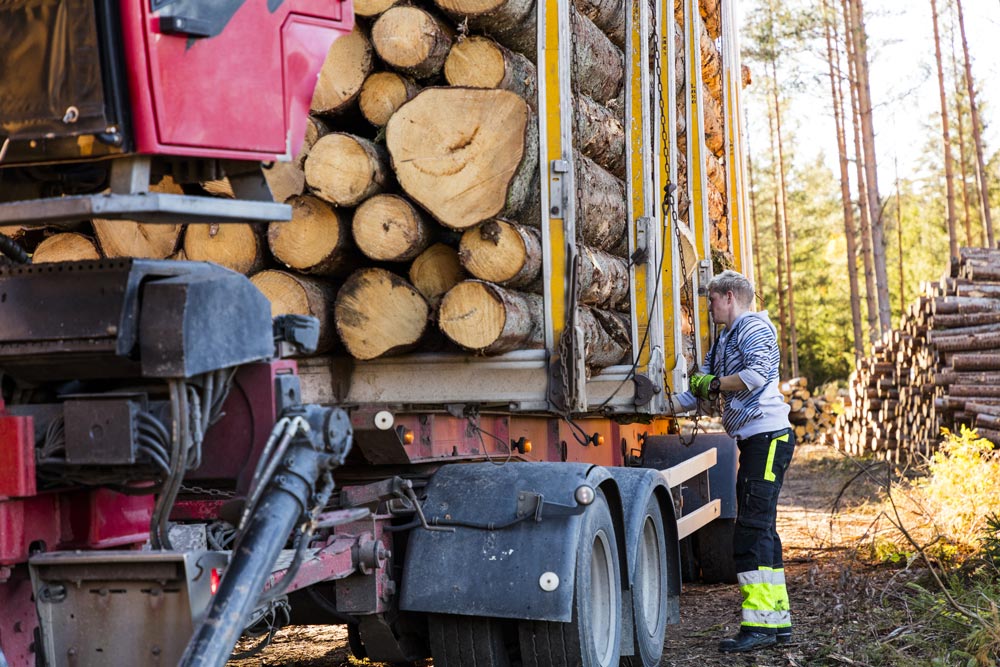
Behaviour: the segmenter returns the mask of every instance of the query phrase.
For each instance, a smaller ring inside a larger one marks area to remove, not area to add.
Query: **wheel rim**
[[[664,607],[663,603],[661,581],[663,574],[661,570],[662,555],[656,528],[651,517],[646,515],[643,528],[638,561],[638,587],[645,631],[648,636],[655,636],[660,625],[660,615]]]
[[[615,648],[613,644],[615,615],[620,611],[615,608],[616,576],[610,540],[604,531],[599,531],[595,536],[592,546],[590,611],[594,636],[594,646],[599,664],[603,667],[610,665]]]

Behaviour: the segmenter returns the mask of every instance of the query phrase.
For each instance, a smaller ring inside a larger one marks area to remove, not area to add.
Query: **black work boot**
[[[775,634],[777,644],[789,644],[792,640],[792,634],[790,629],[779,629],[776,635]]]
[[[777,640],[775,635],[766,633],[742,629],[735,637],[726,639],[719,643],[719,651],[725,653],[733,653],[750,651],[765,647],[774,646]]]

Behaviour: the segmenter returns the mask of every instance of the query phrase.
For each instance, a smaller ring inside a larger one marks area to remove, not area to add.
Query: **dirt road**
[[[895,571],[865,566],[854,558],[856,546],[873,523],[877,511],[870,502],[876,495],[877,485],[863,476],[848,484],[859,471],[858,466],[827,447],[818,445],[799,446],[782,492],[778,520],[785,548],[786,572],[795,627],[793,643],[746,656],[724,656],[716,650],[717,641],[738,630],[740,597],[737,586],[686,585],[681,599],[681,623],[669,627],[661,667],[733,667],[813,667],[821,665],[879,665],[877,653],[878,640],[892,630],[880,626],[878,613],[886,583]],[[337,667],[367,664],[350,658],[343,627],[290,627],[279,632],[271,646],[254,659],[230,663],[234,666]],[[832,512],[836,500],[839,511]]]

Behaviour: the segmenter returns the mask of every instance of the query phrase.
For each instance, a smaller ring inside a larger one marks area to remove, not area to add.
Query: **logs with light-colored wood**
[[[285,314],[295,314],[315,317],[319,322],[319,338],[316,352],[321,354],[329,351],[334,347],[336,340],[333,324],[333,307],[336,290],[334,285],[326,281],[277,270],[264,270],[251,276],[251,282],[270,300],[272,317]]]
[[[535,65],[522,54],[511,51],[494,40],[481,36],[472,36],[460,40],[452,47],[444,64],[444,75],[449,85],[479,88],[497,88],[511,91],[526,100],[533,110],[537,108],[537,75]]]
[[[386,142],[399,183],[408,195],[448,228],[463,230],[495,217],[518,220],[520,214],[538,195],[537,164],[537,125],[526,102],[513,92],[497,89],[450,88],[427,88],[401,107],[386,125]]]
[[[329,127],[325,122],[318,118],[310,115],[307,119],[306,124],[306,130],[302,146],[296,156],[294,161],[297,166],[303,173],[303,184],[304,182],[304,164],[313,145],[322,137],[329,133]]]
[[[315,195],[336,206],[353,206],[386,189],[392,182],[392,172],[385,147],[364,138],[345,133],[331,133],[318,140],[311,150],[305,164],[305,179],[310,189]]]
[[[411,283],[432,305],[436,306],[445,293],[460,282],[470,277],[460,263],[457,250],[443,243],[435,243],[422,252],[412,263],[409,270],[409,278]]]
[[[365,80],[373,70],[374,60],[371,41],[360,24],[356,24],[351,33],[337,38],[329,49],[314,90],[311,105],[312,113],[327,115],[340,113],[356,99]]]
[[[366,18],[372,18],[376,17],[402,1],[403,0],[355,0],[352,4],[355,15]]]
[[[352,227],[354,240],[359,249],[370,259],[380,261],[400,262],[414,259],[432,243],[434,232],[432,224],[418,208],[404,197],[392,194],[380,194],[369,198],[357,208],[353,216]]]
[[[360,111],[366,120],[376,127],[383,127],[399,107],[415,96],[420,91],[420,86],[411,79],[397,72],[382,71],[371,74],[361,87],[359,102]]]
[[[706,89],[702,96],[704,125],[703,130],[706,145],[716,157],[722,158],[725,151],[725,137],[722,107]]]
[[[401,353],[415,348],[427,329],[430,310],[427,302],[418,290],[400,276],[380,268],[364,268],[352,274],[338,292],[334,312],[336,328],[341,340],[351,355],[356,359],[367,360]]]
[[[101,255],[94,241],[90,238],[82,234],[73,232],[65,232],[50,236],[39,244],[32,255],[32,262],[36,264],[100,259]]]
[[[589,19],[608,36],[611,41],[620,49],[624,49],[626,40],[625,29],[625,11],[626,3],[622,0],[574,0],[574,4],[577,10]]]
[[[721,0],[699,0],[699,10],[703,23],[712,39],[718,39],[721,34]]]
[[[459,258],[462,265],[468,272],[477,278],[513,289],[540,293],[541,285],[542,250],[540,234],[537,230],[503,220],[491,220],[464,232],[459,248]]]
[[[130,257],[150,259],[164,259],[174,254],[178,249],[183,229],[182,225],[156,224],[149,224],[120,220],[93,219],[92,223],[97,243],[103,256],[109,258]]]
[[[396,5],[382,13],[372,26],[371,39],[377,54],[390,67],[416,79],[426,79],[439,73],[454,41],[454,30],[439,18],[427,11],[415,6]]]
[[[592,306],[599,309],[609,309],[628,312],[630,306],[629,285],[629,265],[626,260],[596,249],[580,245],[578,251],[577,289],[580,303]]]
[[[467,26],[471,30],[484,32],[507,47],[532,59],[536,57],[536,43],[537,31],[535,23],[535,0],[434,0],[436,6],[454,19],[457,24]]]
[[[621,50],[588,18],[573,8],[571,23],[573,35],[572,47],[573,53],[573,72],[579,92],[589,96],[596,102],[605,106],[620,96],[624,88],[625,79],[624,66],[624,57]]]
[[[716,103],[721,107],[723,103],[722,93],[723,85],[723,78],[722,57],[714,41],[710,36],[704,24],[702,23],[699,43],[702,74],[702,80],[706,90]]]
[[[438,324],[442,332],[451,340],[465,349],[478,353],[490,355],[516,350],[541,348],[545,342],[542,322],[543,304],[541,296],[506,289],[491,283],[477,280],[469,280],[460,283],[447,292],[441,302],[438,315]]]
[[[292,219],[287,222],[273,222],[268,225],[267,242],[270,250],[275,259],[289,269],[306,274],[328,276],[345,275],[358,266],[357,252],[351,239],[349,214],[314,196],[302,195],[287,201],[292,208]]]
[[[240,273],[247,274],[255,273],[264,267],[268,256],[264,231],[262,226],[236,223],[223,224],[189,224],[185,230],[183,248],[187,260],[212,262]]]

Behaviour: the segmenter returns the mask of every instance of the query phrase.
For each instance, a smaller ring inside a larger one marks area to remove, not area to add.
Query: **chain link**
[[[180,489],[181,491],[186,493],[213,496],[211,497],[230,498],[235,497],[235,492],[231,491],[224,491],[219,489],[209,488],[191,485],[187,485],[181,484]]]

